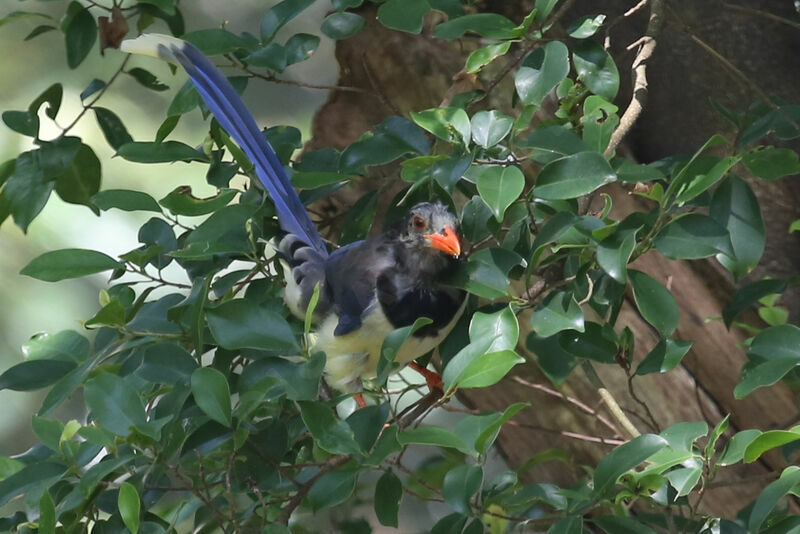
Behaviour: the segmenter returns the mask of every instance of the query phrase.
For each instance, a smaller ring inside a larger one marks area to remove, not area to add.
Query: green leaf
[[[295,64],[309,59],[317,49],[320,43],[320,38],[315,35],[303,33],[299,33],[292,36],[285,44],[286,58],[287,65]]]
[[[57,519],[55,506],[52,498],[48,490],[45,490],[42,494],[39,503],[39,513],[38,530],[37,534],[55,534],[56,520]]]
[[[573,369],[578,365],[579,361],[563,348],[560,343],[560,335],[556,334],[546,338],[542,338],[532,333],[526,338],[526,346],[530,351],[536,355],[538,366],[551,382],[558,386],[563,385],[566,381]]]
[[[91,50],[96,40],[98,32],[95,20],[88,9],[80,5],[76,0],[70,4],[69,9],[81,9],[72,16],[65,30],[65,43],[67,59],[67,63],[70,69],[76,69],[86,57]]]
[[[668,442],[660,436],[651,434],[643,434],[620,446],[600,460],[594,473],[594,492],[601,496],[606,496],[610,494],[620,476],[632,469],[663,448],[668,446]]]
[[[15,223],[25,232],[32,221],[39,214],[46,204],[55,185],[53,181],[46,175],[43,162],[39,151],[34,150],[23,153],[17,157],[13,172],[6,182],[3,188],[3,197],[9,204],[9,209]]]
[[[93,250],[77,249],[63,249],[45,253],[32,260],[19,273],[42,281],[55,282],[60,280],[85,276],[104,271],[125,268],[123,264],[104,254]]]
[[[211,28],[194,31],[184,34],[181,38],[196,46],[204,55],[211,56],[231,53],[241,48],[247,48],[247,43],[241,38],[226,30],[219,28]]]
[[[138,83],[147,88],[157,92],[166,91],[170,87],[160,82],[156,76],[143,68],[135,67],[123,72],[134,78]],[[93,82],[100,82],[102,85],[97,84],[93,86],[92,84],[81,94],[81,98],[85,99],[98,90],[102,89],[106,84],[100,80],[94,80]]]
[[[515,87],[521,101],[527,105],[539,105],[544,99],[569,73],[568,49],[561,41],[552,41],[533,51],[525,60],[515,75]]]
[[[31,391],[41,389],[55,383],[71,370],[75,368],[75,364],[71,362],[45,359],[24,361],[9,368],[0,375],[0,390],[5,389],[16,391]]]
[[[19,495],[38,494],[38,492],[42,492],[62,477],[67,470],[67,466],[59,463],[44,461],[39,461],[27,465],[15,473],[0,482],[0,506],[3,506],[13,498]]]
[[[602,155],[596,152],[587,151],[574,154],[555,160],[545,165],[538,176],[534,190],[535,196],[542,199],[571,199],[585,195],[606,184],[616,180],[616,174]]]
[[[606,18],[606,15],[599,14],[601,15],[584,15],[570,25],[567,29],[568,35],[576,39],[584,39],[590,37],[595,34],[602,25]]]
[[[581,516],[569,516],[561,519],[552,525],[548,530],[548,534],[583,534],[583,520]]]
[[[197,361],[183,348],[179,345],[171,343],[162,342],[150,345],[143,350],[141,366],[135,371],[136,375],[151,382],[169,385],[179,383],[189,383],[193,372],[198,368]]]
[[[784,148],[766,147],[760,150],[743,154],[742,161],[751,173],[765,180],[775,180],[788,175],[800,174],[800,155],[793,150]]]
[[[314,2],[314,0],[285,0],[276,4],[265,13],[260,23],[260,34],[262,42],[266,44],[272,41],[279,29],[293,19]]]
[[[763,297],[774,294],[782,294],[787,288],[787,284],[785,280],[763,279],[744,286],[737,290],[730,302],[722,311],[723,322],[729,330],[733,322],[740,313],[754,305]]]
[[[137,392],[130,384],[118,376],[107,373],[101,373],[86,382],[84,388],[86,403],[94,420],[98,422],[101,426],[119,436],[129,436],[132,428],[146,425],[147,419],[142,401]]]
[[[598,95],[591,95],[585,99],[583,106],[583,114],[579,120],[583,130],[583,140],[585,144],[593,150],[601,153],[607,148],[612,134],[619,124],[619,118],[617,114],[619,108]]]
[[[330,408],[316,402],[300,401],[299,405],[303,421],[319,447],[333,454],[359,454],[361,450],[356,441],[352,430],[345,422],[336,418]]]
[[[647,355],[637,368],[635,374],[640,375],[652,373],[663,373],[668,372],[675,368],[682,360],[691,347],[694,342],[691,341],[676,340],[668,337],[660,339],[656,345]]]
[[[708,424],[704,421],[693,421],[691,422],[682,422],[671,425],[660,433],[663,438],[667,440],[672,450],[692,452],[694,442],[702,436],[705,436],[708,432]]]
[[[468,514],[470,510],[470,506],[469,502],[472,497],[481,487],[483,480],[483,471],[481,467],[476,465],[461,465],[452,469],[446,474],[443,482],[442,493],[445,501],[456,511],[463,514]]]
[[[565,330],[560,332],[559,343],[563,349],[575,357],[588,359],[604,363],[615,363],[619,348],[613,337],[613,331],[610,337],[597,322],[587,322],[584,324],[585,332],[578,332],[574,330]]]
[[[697,175],[680,187],[676,194],[676,201],[682,204],[696,197],[711,187],[724,177],[731,168],[739,162],[739,157],[720,158],[707,173]]]
[[[580,79],[592,93],[602,97],[609,101],[613,101],[619,89],[619,73],[612,57],[600,44],[592,40],[577,41],[573,47],[573,63]]]
[[[319,383],[324,368],[325,358],[323,353],[319,352],[312,355],[310,359],[301,363],[291,362],[285,358],[275,357],[269,357],[261,358],[252,364],[247,366],[242,376],[242,381],[237,387],[246,389],[253,387],[266,377],[273,377],[278,378],[285,391],[288,398],[292,400],[308,400],[317,399],[319,392]]]
[[[288,59],[285,47],[276,43],[271,43],[266,46],[255,51],[245,57],[245,61],[251,65],[258,67],[263,67],[276,72],[282,72],[288,65]]]
[[[437,137],[451,143],[463,146],[469,144],[471,129],[469,118],[466,112],[462,108],[448,107],[434,108],[418,112],[411,112],[410,115],[414,122]]]
[[[596,256],[597,262],[604,271],[615,280],[622,284],[627,284],[627,265],[630,258],[636,245],[636,235],[639,228],[628,230],[618,230],[603,240],[598,244]]]
[[[800,482],[800,467],[794,466],[788,466],[782,473],[779,479],[771,483],[764,488],[755,502],[750,513],[748,524],[748,528],[750,532],[759,532],[762,525],[772,511],[777,505],[779,501],[797,486]]]
[[[746,274],[760,262],[765,246],[765,229],[758,200],[752,190],[746,182],[737,176],[731,176],[717,188],[712,198],[710,208],[710,216],[716,221],[727,229],[730,235],[732,250],[730,254],[722,253],[717,255],[717,259],[738,278]]]
[[[164,12],[169,15],[173,15],[176,11],[175,10],[175,0],[138,0],[138,3],[143,4],[148,4],[156,7]]]
[[[285,319],[272,310],[246,299],[234,299],[226,302],[212,309],[206,311],[209,327],[213,336],[220,345],[228,349],[250,348],[277,351],[286,351],[286,354],[296,354],[299,349],[294,335]]]
[[[486,354],[475,359],[457,376],[451,380],[451,387],[456,387],[460,389],[488,387],[495,384],[508,374],[512,367],[526,360],[511,350],[505,350]],[[452,358],[451,363],[455,362],[461,353]]]
[[[39,129],[39,120],[37,116],[26,111],[12,111],[3,111],[2,116],[3,122],[12,130],[23,135],[31,137],[37,137]]]
[[[148,194],[143,192],[119,189],[113,189],[97,192],[91,199],[92,203],[97,206],[100,210],[106,211],[113,208],[119,209],[125,211],[147,211],[161,213],[161,209],[156,201]]]
[[[774,384],[800,363],[800,328],[793,325],[780,325],[768,328],[759,333],[752,341],[748,352],[748,356],[757,358],[759,361],[754,367],[745,369],[743,378],[734,390],[734,396],[738,399],[747,395],[757,388]]]
[[[674,219],[661,230],[655,238],[654,245],[663,255],[671,259],[698,259],[708,257],[720,253],[728,255],[732,253],[731,239],[728,230],[714,219],[708,216],[696,213],[690,213]]]
[[[509,117],[495,110],[478,112],[471,118],[471,132],[473,140],[479,145],[485,148],[492,147],[501,141],[511,130],[514,121]]]
[[[555,291],[550,293],[537,310],[531,314],[531,326],[539,337],[546,338],[565,330],[576,330],[580,332],[584,332],[584,316],[582,311],[572,294],[565,291]]]
[[[207,162],[208,158],[204,154],[185,144],[177,141],[166,141],[162,143],[148,142],[137,142],[127,143],[118,147],[117,151],[120,156],[129,161],[137,163],[166,163],[178,161],[198,161]]]
[[[398,512],[403,493],[402,484],[400,480],[390,469],[383,474],[378,480],[375,487],[374,502],[374,508],[376,516],[381,525],[398,528]]]
[[[91,197],[99,191],[101,180],[101,167],[100,162],[93,150],[87,145],[81,144],[76,154],[70,163],[56,179],[55,188],[58,195],[66,202],[88,206],[97,213],[97,208],[91,204]]]
[[[341,226],[341,234],[338,243],[342,246],[356,241],[365,239],[370,229],[375,218],[378,200],[378,191],[371,191],[359,198],[345,216]]]
[[[459,17],[440,24],[434,29],[434,35],[439,38],[450,40],[457,39],[468,32],[475,33],[491,39],[511,39],[519,36],[514,23],[504,16],[494,13],[476,13]]]
[[[191,389],[195,401],[202,411],[211,419],[227,427],[232,427],[231,396],[227,378],[220,371],[207,367],[202,367],[195,370],[191,376]]]
[[[586,144],[574,133],[570,130],[561,126],[548,126],[543,128],[540,128],[531,133],[527,140],[520,142],[521,145],[532,149],[530,155],[531,159],[540,164],[546,164],[564,157],[589,150]]]
[[[631,517],[619,516],[592,516],[590,520],[608,534],[657,534],[656,531],[648,527],[641,522]]]
[[[536,0],[534,6],[536,12],[535,16],[535,20],[541,24],[545,23],[547,18],[555,7],[559,0]]]
[[[687,495],[692,491],[699,481],[703,470],[703,467],[688,467],[686,468],[680,468],[669,471],[665,476],[677,492],[676,499]]]
[[[377,15],[379,22],[388,28],[415,34],[421,33],[423,22],[424,16],[430,11],[431,7],[427,0],[389,0],[379,7]]]
[[[239,191],[232,189],[223,189],[213,196],[206,198],[199,198],[193,195],[191,186],[179,186],[159,201],[159,204],[171,211],[174,215],[193,216],[198,216],[210,214],[229,204]]]
[[[334,13],[325,18],[321,26],[321,30],[325,35],[334,40],[340,40],[348,38],[361,31],[365,25],[366,21],[360,16],[354,13],[346,12],[341,13]]]
[[[497,221],[502,223],[507,208],[518,199],[524,188],[525,178],[521,170],[515,166],[482,166],[476,180],[477,189],[481,197],[492,211]]]
[[[307,500],[312,510],[316,511],[323,508],[335,506],[344,502],[348,499],[355,490],[357,479],[357,471],[350,469],[344,469],[327,473],[321,477],[314,484],[308,494]]]
[[[120,486],[117,504],[119,512],[123,522],[129,531],[133,534],[137,534],[140,526],[140,509],[141,505],[139,495],[135,487],[127,482],[123,482]]]
[[[431,445],[446,448],[454,448],[466,452],[471,450],[462,440],[450,431],[439,427],[422,427],[403,431],[396,436],[401,445],[417,444],[424,445]]]
[[[670,336],[677,327],[679,319],[679,312],[677,304],[674,298],[664,286],[648,275],[640,271],[630,270],[629,276],[633,290],[635,302],[644,319],[664,336]]]
[[[718,462],[719,465],[726,466],[735,464],[743,460],[745,452],[750,443],[763,433],[759,430],[753,429],[748,429],[736,433],[731,439],[727,445],[725,450]]]
[[[400,349],[407,339],[420,328],[431,323],[431,319],[424,317],[418,317],[412,325],[396,329],[389,333],[384,339],[381,349],[381,355],[378,364],[376,382],[381,385],[385,384],[389,374],[398,368],[400,364],[395,364],[395,359]]]
[[[751,463],[759,459],[766,452],[792,442],[800,440],[800,428],[796,427],[790,431],[780,430],[775,430],[764,432],[754,437],[744,449],[743,458],[744,462]]]
[[[119,117],[109,109],[101,107],[93,107],[96,118],[106,140],[112,148],[117,149],[124,144],[133,142],[133,140]]]
[[[513,350],[516,346],[519,334],[519,328],[516,316],[510,306],[506,306],[494,313],[475,312],[470,320],[469,331],[469,336],[472,341],[479,342],[490,341],[487,351],[492,352],[506,350]]]
[[[503,41],[503,42],[491,44],[482,48],[477,49],[470,53],[466,61],[465,68],[468,74],[476,74],[484,67],[499,57],[505,55],[508,51],[512,43],[511,41]]]

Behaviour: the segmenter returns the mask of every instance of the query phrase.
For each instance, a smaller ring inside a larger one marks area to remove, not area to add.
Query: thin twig
[[[507,422],[508,425],[533,430],[557,434],[566,437],[583,441],[606,444],[616,446],[627,442],[624,440],[611,438],[607,438],[600,436],[592,436],[575,432],[562,430],[540,426],[528,423],[519,422],[511,420]]]
[[[775,21],[780,23],[785,24],[797,29],[800,29],[800,22],[794,21],[774,14],[749,7],[732,4],[726,2],[722,2],[722,7],[726,9],[760,17]]]
[[[88,103],[82,106],[83,108],[72,122],[62,129],[62,131],[59,137],[62,137],[77,124],[80,120],[106,92],[112,84],[124,70],[127,63],[130,59],[131,55],[129,53],[122,62],[116,72],[111,77],[104,87],[100,89],[95,97]]]
[[[295,509],[301,504],[315,482],[321,477],[329,472],[334,470],[346,464],[351,458],[349,455],[339,455],[331,458],[320,468],[319,472],[306,483],[301,485],[295,495],[291,498],[289,502],[282,510],[275,523],[287,525],[290,518]]]
[[[620,119],[619,124],[612,134],[608,146],[605,151],[606,156],[612,154],[625,136],[630,131],[642,112],[648,93],[648,86],[646,74],[647,63],[656,49],[658,36],[663,26],[663,18],[664,0],[650,0],[650,17],[642,44],[633,62],[632,68],[633,76],[633,88],[631,101]]]
[[[588,360],[583,362],[582,367],[588,379],[593,386],[597,388],[599,394],[606,406],[614,417],[621,425],[633,438],[638,437],[641,433],[630,420],[621,408],[617,401],[603,383],[591,364]]]

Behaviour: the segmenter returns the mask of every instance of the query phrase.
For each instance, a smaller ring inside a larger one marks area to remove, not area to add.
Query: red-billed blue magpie
[[[463,291],[443,284],[444,280],[456,266],[461,252],[457,218],[441,203],[422,203],[412,207],[403,220],[381,235],[349,244],[330,253],[289,180],[281,163],[244,104],[229,82],[207,58],[192,45],[173,37],[149,34],[123,43],[122,51],[150,55],[180,64],[219,123],[240,146],[253,163],[256,174],[274,202],[279,224],[286,233],[278,248],[290,272],[284,294],[285,303],[295,315],[303,319],[316,286],[321,288],[313,316],[318,327],[316,348],[327,353],[326,374],[329,384],[338,389],[347,389],[360,379],[375,377],[383,340],[395,329],[413,324],[420,317],[428,317],[432,322],[415,331],[402,346],[394,360],[404,365],[436,347],[452,329],[463,311],[466,299]]]

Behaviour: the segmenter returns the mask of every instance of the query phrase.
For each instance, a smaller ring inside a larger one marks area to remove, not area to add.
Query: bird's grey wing
[[[393,251],[381,236],[369,240],[352,243],[335,251],[325,262],[325,274],[327,289],[332,300],[333,306],[339,317],[339,321],[334,333],[337,337],[357,330],[361,326],[364,315],[370,308],[375,309],[375,295],[376,281],[379,275],[392,264]]]

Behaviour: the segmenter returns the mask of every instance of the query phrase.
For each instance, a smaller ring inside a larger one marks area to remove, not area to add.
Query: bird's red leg
[[[356,393],[353,397],[357,404],[359,408],[365,408],[367,405],[361,393]]]
[[[410,367],[419,373],[424,377],[429,388],[432,391],[436,390],[443,391],[443,384],[441,375],[426,368],[412,361],[409,365]]]

